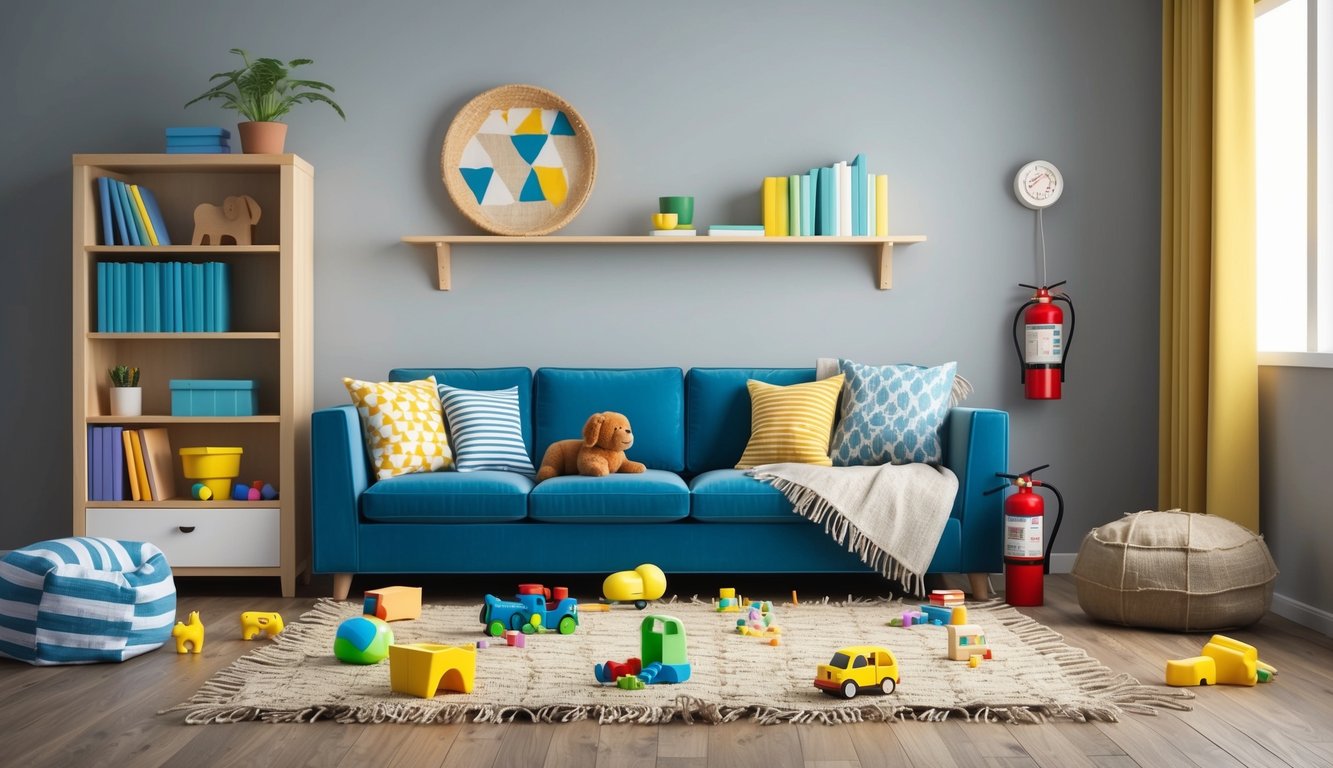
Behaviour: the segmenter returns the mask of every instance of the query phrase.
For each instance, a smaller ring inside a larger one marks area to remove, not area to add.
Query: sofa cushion
[[[452,459],[435,380],[428,378],[403,382],[370,382],[347,378],[342,379],[360,416],[367,451],[377,478],[382,479],[409,473],[430,472],[451,467]]]
[[[505,367],[501,368],[395,368],[389,372],[389,381],[408,381],[433,376],[438,384],[469,390],[499,390],[517,387],[520,421],[527,450],[530,458],[533,454],[532,389],[532,373],[527,367]]]
[[[870,366],[842,359],[840,365],[846,384],[841,406],[841,416],[832,438],[831,455],[836,466],[882,465],[886,463],[901,464],[917,462],[938,463],[943,459],[941,428],[950,406],[957,364],[953,362],[930,368],[913,365]]]
[[[456,470],[464,472],[490,469],[535,474],[523,437],[517,387],[510,387],[499,390],[468,390],[440,384],[438,390],[454,448]]]
[[[527,516],[527,497],[533,486],[533,480],[526,475],[505,471],[481,470],[467,473],[451,472],[423,473],[403,475],[374,483],[361,495],[361,513],[368,520],[383,522],[425,522],[460,523],[498,522],[520,520]]]
[[[686,518],[690,510],[689,489],[679,476],[670,472],[650,469],[642,473],[609,475],[604,477],[560,476],[540,482],[529,495],[529,516],[535,520],[548,522],[581,523],[599,522],[634,523],[664,522]]]
[[[834,422],[838,398],[845,377],[840,374],[831,378],[813,382],[780,386],[752,380],[747,383],[752,409],[752,429],[750,438],[735,468],[744,469],[773,463],[788,462],[827,466],[833,465],[829,453],[829,441]]]
[[[747,381],[752,379],[776,385],[785,385],[815,381],[813,368],[691,368],[686,377],[686,469],[692,476],[711,470],[735,467],[743,452],[751,432],[751,409]]]
[[[596,369],[541,368],[536,371],[534,382],[534,402],[536,455],[539,459],[549,445],[559,440],[579,438],[590,414],[608,410],[619,412],[628,417],[634,433],[635,443],[626,453],[627,457],[654,469],[678,472],[684,468],[684,395],[683,374],[680,368]]]
[[[691,516],[699,521],[716,522],[795,523],[805,520],[793,512],[791,504],[784,494],[772,485],[755,479],[742,470],[730,469],[719,469],[706,472],[693,478],[689,484],[691,492]]]

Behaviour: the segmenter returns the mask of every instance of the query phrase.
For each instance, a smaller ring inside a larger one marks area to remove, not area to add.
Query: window
[[[1259,351],[1294,354],[1261,356],[1261,362],[1319,364],[1314,358],[1333,360],[1309,353],[1333,353],[1333,193],[1333,5],[1322,0],[1261,0],[1255,7],[1257,298]]]

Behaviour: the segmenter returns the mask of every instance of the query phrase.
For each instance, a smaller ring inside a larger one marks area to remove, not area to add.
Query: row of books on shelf
[[[886,174],[874,174],[869,172],[864,154],[858,154],[851,162],[843,161],[824,167],[812,169],[807,173],[764,178],[762,186],[763,232],[764,236],[888,236],[888,179]]]
[[[147,187],[127,183],[111,177],[97,177],[97,182],[100,211],[100,245],[147,246],[171,245],[171,241],[156,198]]]
[[[87,435],[88,499],[92,501],[150,501],[173,499],[176,495],[172,453],[167,429],[163,427],[135,429],[118,426],[89,426]]]
[[[97,266],[97,331],[114,333],[129,332],[226,332],[230,330],[230,265],[223,262],[159,262],[133,263],[99,262]]]

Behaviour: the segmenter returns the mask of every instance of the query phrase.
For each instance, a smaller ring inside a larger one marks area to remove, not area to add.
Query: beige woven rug
[[[502,722],[519,719],[561,723],[590,718],[603,722],[659,723],[673,720],[717,722],[751,719],[762,723],[964,719],[991,722],[1040,722],[1050,717],[1113,722],[1122,711],[1149,713],[1160,706],[1187,710],[1188,691],[1141,685],[1129,675],[1115,674],[1081,650],[1064,644],[1059,635],[1001,603],[969,606],[969,622],[983,626],[995,657],[976,668],[945,658],[946,630],[941,626],[889,627],[888,620],[903,610],[902,603],[883,601],[823,602],[776,606],[776,621],[783,629],[780,646],[735,633],[736,613],[717,613],[707,601],[656,603],[643,612],[621,605],[609,612],[581,612],[579,629],[572,635],[535,635],[523,649],[494,645],[477,653],[476,686],[471,694],[441,692],[431,701],[390,691],[388,661],[370,667],[341,664],[331,655],[335,629],[343,619],[360,614],[360,603],[324,599],[268,645],[241,658],[213,678],[188,701],[163,712],[184,712],[188,724],[259,720],[286,722],[331,719],[341,722]],[[627,691],[595,682],[593,664],[639,656],[639,623],[648,614],[675,616],[685,624],[692,675],[686,683]],[[840,647],[855,644],[884,645],[897,655],[902,681],[892,695],[866,691],[849,701],[830,697],[813,688],[814,671]],[[396,641],[466,645],[482,638],[478,606],[427,606],[419,620],[392,623]]]

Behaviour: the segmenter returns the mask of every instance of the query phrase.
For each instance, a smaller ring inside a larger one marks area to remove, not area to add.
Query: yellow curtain
[[[1163,43],[1162,224],[1159,465],[1159,505],[1219,515],[1258,531],[1258,400],[1256,344],[1253,0],[1163,0]]]

